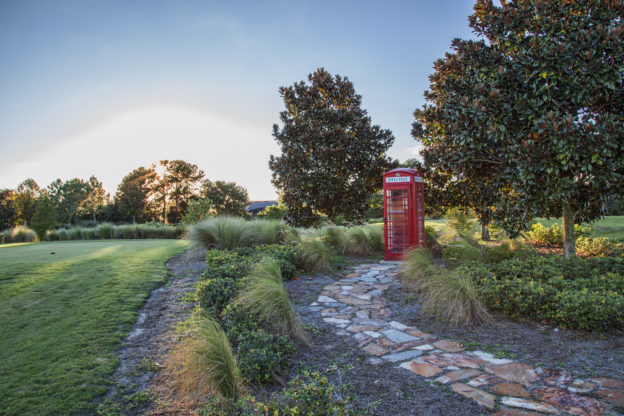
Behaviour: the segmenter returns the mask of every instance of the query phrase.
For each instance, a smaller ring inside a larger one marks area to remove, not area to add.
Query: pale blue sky
[[[410,135],[413,110],[421,105],[434,60],[444,55],[454,37],[473,37],[466,18],[472,11],[473,1],[248,1],[242,2],[180,1],[0,0],[0,188],[12,188],[29,176],[44,186],[56,178],[97,176],[112,193],[123,176],[135,168],[162,159],[183,159],[199,165],[210,179],[234,180],[248,189],[251,199],[270,199],[275,197],[267,164],[269,155],[279,151],[270,133],[283,107],[277,88],[302,80],[319,66],[351,79],[374,123],[393,131],[396,141],[389,154],[402,160],[411,157],[415,143]]]

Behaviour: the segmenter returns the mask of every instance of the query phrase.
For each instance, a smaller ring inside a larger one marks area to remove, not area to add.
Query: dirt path
[[[183,301],[184,296],[191,291],[205,266],[205,249],[193,248],[167,261],[167,266],[170,272],[170,280],[166,285],[153,291],[139,312],[137,320],[119,352],[119,365],[113,377],[115,385],[107,395],[106,400],[102,406],[105,414],[139,415],[158,404],[162,399],[155,382],[155,377],[172,345],[175,325],[188,316],[192,305]]]

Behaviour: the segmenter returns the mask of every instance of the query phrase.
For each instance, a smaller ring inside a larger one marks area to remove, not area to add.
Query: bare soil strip
[[[161,368],[174,340],[176,324],[187,318],[193,305],[183,301],[184,296],[194,289],[194,284],[199,278],[205,266],[205,249],[193,248],[167,261],[167,266],[170,270],[170,280],[166,285],[153,291],[139,312],[137,320],[119,352],[119,366],[113,376],[115,385],[107,395],[107,405],[111,408],[116,407],[121,414],[128,415],[144,414],[148,409],[165,405],[166,400],[155,376]]]

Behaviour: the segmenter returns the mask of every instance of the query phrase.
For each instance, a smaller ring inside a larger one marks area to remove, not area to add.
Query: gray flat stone
[[[513,360],[507,359],[496,358],[493,354],[481,351],[471,351],[470,354],[472,354],[478,357],[483,360],[493,364],[508,364],[513,362]]]
[[[318,297],[318,301],[316,302],[323,303],[338,303],[337,300],[327,296],[322,295]]]
[[[415,341],[419,340],[419,338],[412,336],[398,330],[394,329],[389,329],[382,332],[387,338],[394,342],[398,343],[402,343],[411,341]]]
[[[402,330],[408,329],[408,326],[405,325],[396,321],[391,321],[390,323],[389,321],[389,326],[390,326],[395,329],[403,331]]]
[[[382,358],[388,361],[392,362],[396,362],[410,360],[420,356],[424,352],[417,350],[408,350],[399,353],[389,354],[383,356]]]
[[[349,324],[351,323],[350,320],[345,319],[333,318],[323,318],[324,321],[328,323],[339,324]]]

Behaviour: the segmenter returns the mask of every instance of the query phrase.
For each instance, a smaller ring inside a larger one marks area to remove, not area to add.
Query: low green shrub
[[[215,317],[219,315],[233,298],[243,285],[242,279],[216,277],[199,281],[195,286],[195,299],[199,304],[203,310],[211,316]]]
[[[0,243],[14,243],[33,242],[37,241],[37,236],[36,232],[25,226],[19,225],[15,227],[10,229],[0,232]]]
[[[624,261],[612,258],[605,258],[566,260],[558,256],[545,257],[533,256],[524,260],[512,259],[489,265],[475,262],[462,265],[457,271],[467,276],[475,283],[488,309],[501,312],[514,318],[548,322],[566,328],[578,328],[588,330],[604,330],[624,327]]]
[[[624,245],[606,237],[591,238],[587,237],[579,237],[576,241],[576,245],[577,255],[584,257],[604,257],[620,255],[624,252]]]
[[[288,367],[287,359],[296,349],[294,345],[287,337],[269,333],[260,328],[250,331],[243,331],[239,333],[235,340],[236,348],[236,356],[241,373],[246,379],[259,383],[265,383],[272,380],[274,374],[278,374],[284,371]]]
[[[265,257],[269,257],[275,259],[279,264],[283,280],[291,280],[295,277],[298,261],[299,247],[286,245],[271,244],[269,245],[263,245],[255,247],[251,247],[239,248],[233,251],[235,253],[240,257],[250,257],[252,261],[258,262]]]
[[[561,247],[563,244],[563,231],[562,226],[558,224],[554,224],[549,227],[544,226],[540,222],[532,225],[531,230],[526,232],[526,237],[532,244],[539,245]],[[588,237],[591,233],[591,228],[575,225],[574,228],[576,238],[583,237]]]
[[[319,372],[304,371],[302,375],[298,376],[289,383],[288,387],[281,392],[278,398],[265,403],[257,401],[249,396],[237,401],[225,400],[219,397],[213,397],[208,402],[198,413],[202,416],[246,416],[257,415],[290,416],[310,415],[321,416],[351,416],[360,414],[354,404],[354,397],[347,392],[349,386],[342,385],[335,387]]]

